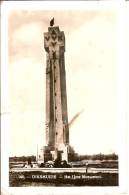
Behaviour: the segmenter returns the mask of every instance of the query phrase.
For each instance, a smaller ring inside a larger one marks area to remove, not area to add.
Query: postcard
[[[127,107],[127,41],[127,35],[128,29],[126,24],[127,10],[126,4],[101,1],[91,2],[68,1],[60,2],[55,1],[41,2],[32,1],[22,2],[2,2],[2,9],[2,110],[1,114],[2,122],[2,194],[64,194],[95,194],[99,193],[118,194],[127,192],[127,156]]]

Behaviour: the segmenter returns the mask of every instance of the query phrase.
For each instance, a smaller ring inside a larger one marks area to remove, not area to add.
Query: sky
[[[60,30],[65,32],[66,43],[65,60],[67,93],[68,115],[69,122],[78,112],[82,112],[69,128],[70,138],[70,145],[74,147],[75,151],[80,154],[113,153],[118,153],[117,110],[118,105],[117,98],[117,61],[118,57],[117,48],[117,24],[118,20],[116,12],[111,10],[84,10],[86,11],[73,10],[55,11],[27,10],[10,11],[8,18],[8,61],[9,83],[10,116],[9,137],[9,156],[32,155],[36,155],[38,144],[38,149],[45,145],[45,79],[46,57],[46,53],[44,49],[44,42],[43,33],[48,31],[49,21],[53,16],[55,19],[55,26],[59,26]]]

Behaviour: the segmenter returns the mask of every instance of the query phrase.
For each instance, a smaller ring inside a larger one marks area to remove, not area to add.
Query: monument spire
[[[67,102],[66,83],[65,62],[64,60],[65,56],[64,57],[65,49],[65,37],[64,32],[60,30],[58,26],[53,26],[54,24],[54,17],[50,22],[50,27],[48,27],[48,32],[44,33],[44,46],[46,53],[46,147],[44,147],[44,159],[45,161],[49,160],[53,160],[57,158],[68,161],[69,136],[68,114],[67,111]]]

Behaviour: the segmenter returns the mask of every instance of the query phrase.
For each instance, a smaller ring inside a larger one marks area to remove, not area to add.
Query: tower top
[[[50,26],[53,26],[54,24],[54,16],[50,21]]]
[[[44,35],[44,47],[46,51],[50,54],[51,52],[49,51],[55,51],[55,50],[59,52],[59,50],[62,52],[66,51],[65,50],[65,36],[63,31],[60,31],[59,26],[49,26],[48,28],[48,32],[45,32]],[[60,57],[59,54],[58,57]]]

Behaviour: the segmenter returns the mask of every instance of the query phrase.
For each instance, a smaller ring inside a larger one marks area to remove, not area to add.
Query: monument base
[[[41,153],[38,158],[38,162],[39,164],[48,162],[49,161],[55,161],[57,159],[60,161],[66,161],[68,163],[70,161],[72,161],[72,159],[75,153],[73,149],[70,145],[65,145],[63,144],[59,146],[58,149],[54,149],[53,147],[49,146],[44,146],[42,150],[41,148]]]
[[[44,149],[43,153],[44,151],[44,162],[46,162],[50,160],[55,161],[53,160],[59,159],[61,161],[66,160],[64,161],[68,162],[68,156],[69,150],[69,146],[67,145],[62,144],[61,146],[56,149],[57,148],[53,149],[53,148],[49,146],[45,146]]]

